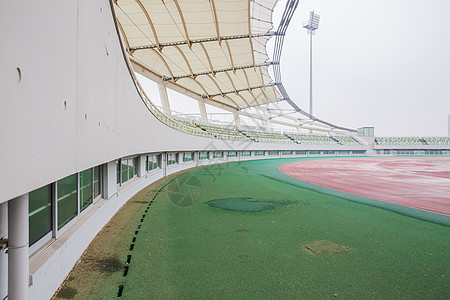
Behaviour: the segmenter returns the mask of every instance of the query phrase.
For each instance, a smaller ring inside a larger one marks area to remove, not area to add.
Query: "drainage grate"
[[[303,247],[312,253],[316,254],[317,255],[323,255],[334,254],[339,253],[350,252],[353,250],[344,246],[331,241],[325,241],[327,240],[324,241],[316,241],[302,244]]]

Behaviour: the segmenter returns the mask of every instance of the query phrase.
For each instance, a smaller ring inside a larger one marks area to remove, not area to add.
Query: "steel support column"
[[[198,101],[199,109],[201,116],[202,121],[205,123],[209,122],[208,121],[208,117],[207,114],[206,107],[205,103],[201,101]]]
[[[8,284],[8,300],[24,300],[28,299],[29,276],[28,231],[29,222],[28,217],[28,204],[29,198],[28,194],[26,194],[13,199],[8,202]]]
[[[239,130],[241,128],[240,117],[238,112],[234,112],[233,114],[235,125]]]
[[[160,96],[161,104],[163,112],[166,115],[171,115],[170,105],[169,102],[168,98],[167,89],[163,84],[158,84],[158,88]]]
[[[4,299],[7,296],[8,292],[8,257],[6,253],[6,249],[4,250],[0,250],[0,299]],[[8,238],[8,206],[7,202],[5,202],[0,204],[0,238]]]

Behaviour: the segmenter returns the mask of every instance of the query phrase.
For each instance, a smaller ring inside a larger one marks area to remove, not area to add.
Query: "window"
[[[93,172],[92,168],[84,171],[83,170],[80,174],[80,211],[82,211],[91,204],[93,203],[93,176]]]
[[[254,156],[265,156],[265,152],[263,151],[254,151]]]
[[[227,157],[236,157],[237,156],[237,152],[235,151],[228,151],[227,153]]]
[[[116,172],[117,178],[116,183],[119,185],[121,181],[120,180],[120,167],[121,163],[119,159],[117,162],[116,160]]]
[[[168,156],[167,160],[167,164],[170,165],[177,164],[178,162],[178,157],[177,153],[168,153],[167,158]]]
[[[30,246],[43,237],[52,230],[52,185],[48,185],[33,191],[29,193],[29,244]]]
[[[251,152],[249,151],[242,151],[241,153],[241,157],[246,157],[251,156]]]
[[[306,151],[305,150],[302,150],[298,151],[294,151],[296,155],[306,155]]]
[[[98,166],[94,168],[94,176],[93,180],[94,194],[94,198],[97,198],[101,193],[101,166]]]
[[[129,176],[128,179],[132,179],[136,173],[135,166],[136,166],[135,159],[130,159],[126,160],[128,161],[128,172]]]
[[[208,159],[208,152],[199,152],[199,160],[204,160]]]
[[[47,242],[42,238],[46,239],[55,228],[60,229],[72,220],[82,211],[92,204],[95,199],[101,196],[102,188],[102,166],[97,166],[66,177],[56,182],[30,192],[29,193],[29,246],[34,245],[39,248],[42,242]],[[116,166],[116,173],[120,176],[120,168]]]
[[[279,152],[277,151],[268,151],[268,155],[271,156],[277,156]]]
[[[156,169],[160,167],[160,155],[147,155],[146,164],[146,171],[150,171]]]
[[[322,151],[322,154],[334,155],[336,153],[332,150],[326,150]]]
[[[62,227],[75,217],[78,213],[78,197],[77,178],[78,174],[73,174],[57,182],[57,189],[58,221],[58,230]]]
[[[155,155],[153,158],[153,165],[154,169],[156,168],[160,168],[161,166],[161,155]]]
[[[361,154],[359,155],[364,154],[365,154],[365,151],[363,150],[353,150],[353,152],[351,153],[356,154]]]
[[[184,153],[183,154],[183,162],[189,162],[193,160],[193,153],[191,152],[186,152]]]
[[[309,154],[317,155],[320,154],[320,151],[318,150],[311,150],[310,149]]]
[[[121,183],[124,183],[133,178],[137,173],[137,167],[136,169],[138,157],[134,157],[136,158],[121,159],[120,162]]]
[[[223,152],[219,151],[215,151],[214,153],[213,151],[213,158],[223,158]]]
[[[282,151],[282,155],[285,155],[283,156],[288,155],[292,155],[292,151]]]
[[[126,183],[124,182],[128,181],[128,163],[126,159],[122,159],[120,160],[121,174],[121,183]]]

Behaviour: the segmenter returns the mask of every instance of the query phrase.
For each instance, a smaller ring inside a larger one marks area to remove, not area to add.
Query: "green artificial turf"
[[[270,160],[227,164],[195,169],[170,182],[156,197],[143,222],[137,220],[136,225],[141,224],[137,234],[130,232],[129,239],[134,249],[126,251],[131,257],[126,275],[116,274],[113,289],[123,285],[122,298],[131,299],[317,299],[338,297],[348,299],[449,299],[450,232],[448,227],[406,216],[387,210],[357,203],[290,184],[261,175],[257,168],[270,169],[273,175],[279,171],[274,166],[295,160]],[[238,198],[269,203],[281,203],[276,207],[260,211],[241,211],[209,206],[207,201]],[[317,241],[331,241],[352,250],[328,255],[316,255],[301,245]],[[173,195],[173,190],[179,195],[189,195],[186,203]]]
[[[325,299],[330,298],[353,299],[450,299],[450,227],[392,211],[387,207],[372,207],[375,200],[369,199],[365,204],[356,199],[350,201],[289,177],[278,171],[278,166],[301,159],[292,159],[264,160],[224,164],[198,168],[172,176],[148,187],[136,196],[115,216],[107,227],[92,244],[81,261],[61,290],[78,299],[116,299],[121,286],[120,299]]]

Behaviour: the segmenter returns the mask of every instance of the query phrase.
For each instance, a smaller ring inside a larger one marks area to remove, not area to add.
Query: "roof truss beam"
[[[232,91],[228,91],[217,94],[210,94],[206,96],[203,97],[207,98],[212,98],[218,96],[223,96],[229,94],[237,94],[240,92],[248,91],[250,92],[255,89],[262,89],[269,86],[273,86],[275,84],[272,84],[268,85],[264,85],[252,87],[247,88],[243,89],[236,89]]]
[[[186,45],[191,46],[192,44],[210,42],[216,42],[230,40],[245,39],[261,37],[279,35],[273,32],[271,32],[264,34],[243,35],[225,36],[221,36],[201,39],[193,40],[189,40],[176,42],[166,43],[159,43],[159,45],[147,45],[135,47],[130,48],[131,51],[158,48],[168,47],[173,46]]]
[[[182,78],[192,77],[196,78],[195,77],[203,75],[214,75],[217,73],[232,71],[239,70],[243,70],[247,69],[258,68],[271,65],[272,64],[277,64],[275,63],[265,63],[267,64],[250,65],[231,68],[222,69],[197,73],[183,75],[179,76],[169,77],[164,77],[163,80],[168,81],[175,80],[175,81]]]

